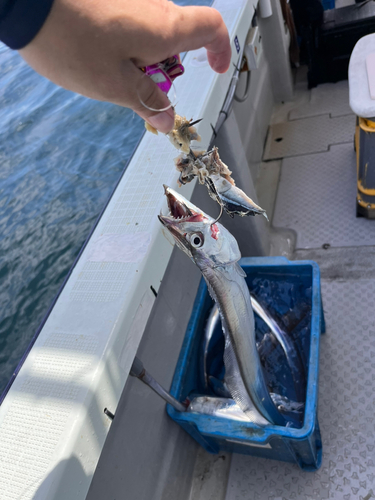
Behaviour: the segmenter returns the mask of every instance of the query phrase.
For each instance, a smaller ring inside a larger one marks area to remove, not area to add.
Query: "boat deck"
[[[164,403],[138,381],[129,381],[122,397],[86,500],[116,497],[126,491],[126,497],[140,499],[177,498],[161,490],[173,478],[174,490],[183,492],[182,499],[190,495],[190,500],[310,500],[314,499],[367,500],[375,497],[375,384],[375,221],[356,217],[356,158],[353,146],[355,118],[349,106],[348,83],[325,84],[307,91],[306,69],[300,68],[296,75],[294,101],[275,106],[264,150],[264,158],[256,184],[259,203],[270,216],[276,233],[294,235],[295,247],[290,259],[313,259],[321,268],[323,304],[326,322],[326,334],[321,338],[319,397],[318,414],[323,443],[323,464],[317,472],[302,472],[297,465],[235,454],[210,455],[201,448],[194,463],[197,444],[166,416]],[[157,299],[159,304],[145,340],[139,355],[154,376],[168,387],[175,364],[152,365],[155,359],[163,358],[176,359],[181,341],[172,340],[187,321],[190,309],[180,308],[185,290],[193,290],[201,276],[194,266],[186,265],[183,253],[175,253]],[[131,480],[133,476],[147,478],[147,487]],[[185,284],[183,290],[174,286],[175,276]],[[156,455],[162,466],[160,471],[153,466]],[[282,247],[273,246],[273,255],[283,253]],[[142,422],[136,428],[128,422]],[[153,448],[142,454],[148,447],[153,442]],[[156,335],[156,331],[164,332],[162,337]]]
[[[296,465],[236,454],[215,459],[202,452],[196,466],[196,472],[191,499],[259,500],[307,500],[314,499],[367,500],[375,497],[375,436],[374,423],[375,398],[375,221],[356,217],[356,159],[353,147],[355,119],[348,105],[348,83],[327,84],[308,91],[302,67],[297,76],[294,102],[276,105],[265,148],[265,158],[258,181],[259,199],[273,215],[272,225],[276,228],[288,228],[296,233],[296,248],[291,259],[313,259],[320,265],[322,278],[322,291],[327,330],[321,341],[319,396],[319,420],[323,443],[323,461],[321,469],[314,473],[302,472]],[[278,187],[275,199],[263,190],[272,185]],[[226,489],[217,490],[223,486],[222,473],[230,471]]]

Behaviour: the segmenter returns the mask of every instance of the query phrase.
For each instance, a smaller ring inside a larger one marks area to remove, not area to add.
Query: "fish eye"
[[[198,233],[193,233],[190,237],[190,241],[191,245],[195,248],[200,248],[203,244],[204,240],[202,235]]]

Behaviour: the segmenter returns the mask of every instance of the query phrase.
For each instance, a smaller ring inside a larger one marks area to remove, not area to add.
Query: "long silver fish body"
[[[188,407],[187,412],[190,412],[204,414],[216,417],[229,418],[227,419],[246,422],[250,422],[249,418],[234,401],[233,399],[216,397],[199,396],[193,399]]]
[[[231,395],[243,411],[250,417],[253,422],[265,425],[254,413],[254,406],[265,419],[273,423],[284,423],[282,418],[277,422],[278,413],[268,392],[256,346],[254,316],[249,292],[244,276],[236,262],[215,268],[207,268],[202,273],[207,284],[210,294],[217,304],[220,314],[225,339],[224,362],[226,371],[225,376],[225,381]],[[247,400],[249,394],[252,404]]]
[[[191,401],[186,411],[188,412],[204,414],[216,417],[227,418],[231,420],[236,420],[246,422],[250,422],[251,420],[241,409],[237,403],[233,399],[226,397],[204,396],[198,396]],[[284,411],[298,415],[303,412],[304,404],[291,401],[287,398],[276,394],[271,393],[271,397],[275,404],[279,408]]]
[[[237,262],[241,256],[236,239],[224,227],[176,192],[165,186],[165,193],[167,197],[170,214],[158,216],[161,222],[173,236],[178,247],[184,251],[200,269],[208,287],[209,292],[219,308],[225,340],[224,361],[226,372],[226,383],[233,399],[252,421],[262,426],[268,424],[285,425],[286,421],[273,402],[266,385],[256,345],[255,337],[254,318],[249,291],[244,278],[245,274]]]
[[[266,309],[261,305],[253,294],[250,294],[251,303],[253,311],[265,322],[283,350],[293,379],[297,401],[302,402],[305,398],[306,378],[305,369],[300,354],[292,340],[288,335]],[[206,362],[210,341],[219,321],[219,314],[216,304],[210,313],[207,323],[205,331],[203,350],[203,368],[207,380],[207,371]]]

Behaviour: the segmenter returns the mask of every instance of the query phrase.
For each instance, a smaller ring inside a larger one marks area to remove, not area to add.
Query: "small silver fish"
[[[190,150],[188,154],[183,154],[175,159],[175,164],[177,169],[180,173],[179,183],[184,184],[191,182],[196,176],[200,184],[205,184],[208,190],[210,197],[216,201],[232,218],[234,215],[245,216],[261,214],[268,220],[266,211],[259,206],[239,188],[235,185],[235,181],[231,176],[232,173],[219,156],[218,150],[215,146],[213,149],[207,152],[197,151]]]
[[[192,400],[186,412],[204,414],[216,417],[229,418],[227,419],[245,422],[252,422],[249,418],[234,401],[233,399],[207,396],[198,396]]]
[[[254,216],[257,214],[261,214],[268,220],[269,220],[265,210],[259,206],[240,189],[225,178],[219,175],[212,175],[206,179],[206,183],[210,197],[219,203],[228,214],[229,216],[234,217],[234,215],[245,216]]]
[[[170,211],[170,215],[160,215],[159,220],[174,238],[177,246],[189,256],[201,271],[212,297],[218,305],[225,339],[224,361],[226,372],[226,383],[233,399],[253,422],[263,426],[267,421],[277,425],[286,425],[287,421],[279,411],[273,402],[266,385],[257,350],[255,338],[254,318],[249,291],[244,277],[245,273],[237,263],[241,256],[236,239],[224,227],[176,192],[164,185]]]
[[[245,422],[251,422],[251,419],[245,414],[234,400],[228,397],[202,396],[198,396],[191,401],[186,411],[190,413],[197,413],[209,415],[214,417],[218,417]],[[304,404],[294,402],[283,396],[272,393],[269,393],[274,403],[282,413],[291,414],[298,418],[304,410]],[[264,425],[268,424],[266,420]]]

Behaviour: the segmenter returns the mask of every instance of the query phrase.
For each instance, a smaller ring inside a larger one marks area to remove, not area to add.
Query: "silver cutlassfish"
[[[204,396],[198,396],[191,401],[186,411],[209,415],[214,417],[218,417],[247,422],[252,420],[243,412],[239,406],[233,399],[226,397]],[[288,420],[287,427],[295,419],[296,421],[300,420],[304,410],[304,403],[296,403],[283,396],[274,393],[270,393],[272,399],[278,410],[284,414]]]
[[[170,214],[158,216],[161,222],[174,238],[178,247],[186,253],[200,269],[208,287],[209,292],[219,308],[225,340],[224,359],[226,374],[226,384],[233,399],[252,421],[260,425],[265,425],[269,422],[278,425],[286,425],[287,421],[274,404],[266,385],[255,341],[254,315],[251,305],[250,294],[244,278],[245,274],[237,262],[241,256],[236,239],[224,227],[176,192],[164,185],[169,207]]]
[[[305,400],[306,379],[305,368],[299,352],[294,343],[287,333],[272,316],[266,308],[262,306],[253,294],[250,293],[251,303],[254,313],[258,315],[268,326],[272,334],[280,345],[286,358],[292,377],[297,401],[301,402]],[[206,326],[203,345],[203,372],[205,376],[206,387],[208,387],[208,379],[206,361],[211,339],[219,321],[219,315],[216,304],[210,313]],[[258,350],[259,353],[259,345]]]
[[[200,413],[235,420],[249,420],[232,398],[225,381],[209,374],[209,366],[220,352],[221,348],[219,346],[221,342],[218,332],[220,317],[218,308],[215,303],[209,314],[203,336],[200,360],[200,369],[201,381],[206,391],[212,390],[217,397],[207,396],[194,397],[187,411]],[[270,392],[270,396],[280,412],[290,421],[294,421],[293,426],[298,427],[303,417],[306,383],[304,366],[299,354],[292,340],[273,317],[267,309],[260,304],[253,294],[250,294],[253,311],[264,321],[271,330],[271,334],[267,333],[261,343],[257,344],[258,353],[261,357],[263,340],[272,344],[276,341],[282,346],[293,380],[296,395],[298,403],[284,396]],[[214,359],[209,361],[210,353],[214,352]],[[272,335],[275,340],[270,340]]]

